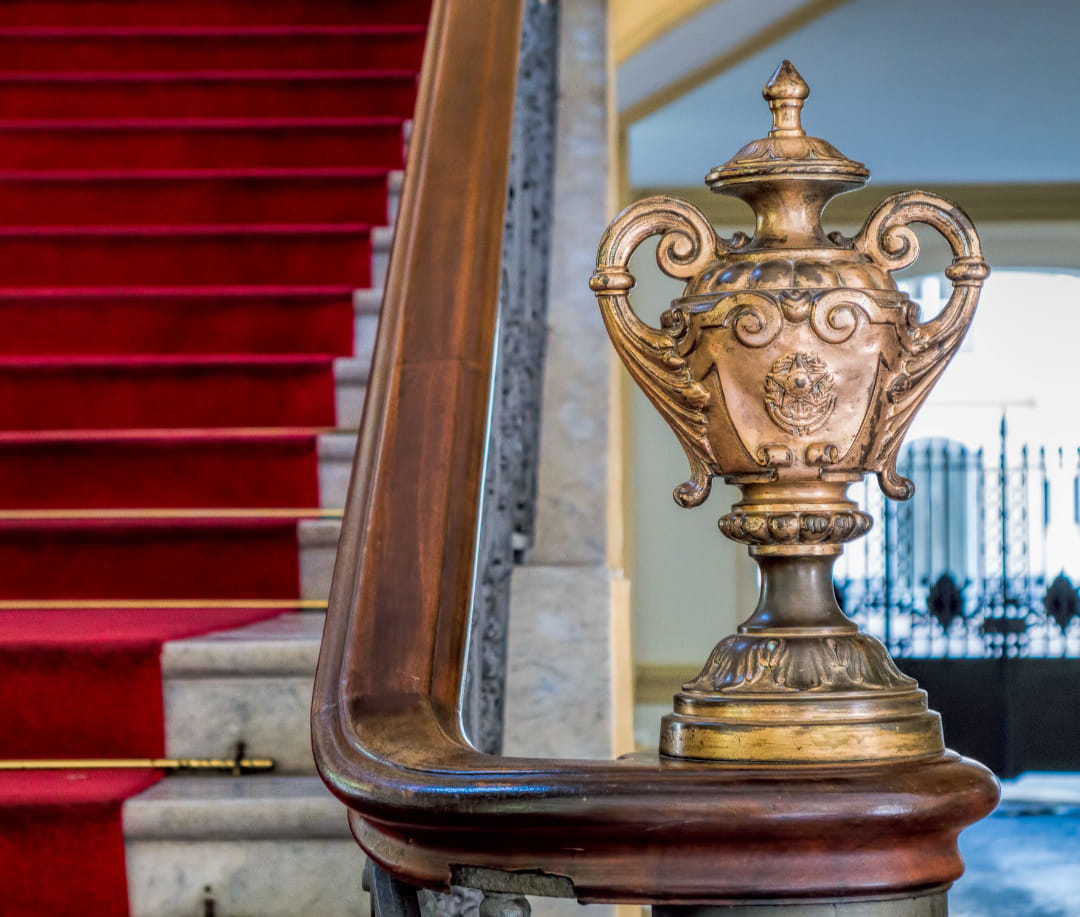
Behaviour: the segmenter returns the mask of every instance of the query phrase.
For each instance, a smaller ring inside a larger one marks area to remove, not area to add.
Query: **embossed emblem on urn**
[[[767,760],[822,760],[824,736],[841,760],[923,754],[941,747],[940,726],[916,686],[897,672],[883,646],[857,630],[835,604],[830,569],[845,542],[866,533],[872,520],[846,496],[849,484],[873,472],[887,497],[906,500],[914,487],[896,472],[896,453],[918,409],[963,340],[988,270],[973,224],[958,206],[934,194],[912,190],[882,200],[853,238],[823,231],[820,215],[831,197],[865,184],[870,171],[802,128],[801,111],[810,89],[786,60],[762,91],[774,118],[768,137],[753,141],[705,177],[712,191],[745,199],[755,213],[755,234],[721,239],[700,209],[667,195],[643,200],[625,209],[603,235],[591,284],[615,349],[640,388],[668,423],[687,455],[691,476],[674,490],[677,503],[691,508],[703,502],[716,475],[741,488],[743,498],[719,522],[725,536],[747,544],[762,570],[761,602],[737,635],[719,643],[703,673],[676,697],[676,713],[665,719],[662,752],[730,760],[752,747]],[[924,223],[943,235],[954,256],[945,271],[954,288],[942,312],[926,321],[891,276],[914,262],[920,253],[912,223]],[[646,238],[657,235],[659,269],[687,285],[654,327],[642,320],[630,305],[630,255]],[[805,733],[820,740],[814,752],[796,738]]]
[[[798,352],[776,359],[765,379],[765,405],[770,417],[781,429],[798,436],[804,436],[821,428],[828,420],[836,405],[835,385],[833,377],[824,361],[812,353]]]

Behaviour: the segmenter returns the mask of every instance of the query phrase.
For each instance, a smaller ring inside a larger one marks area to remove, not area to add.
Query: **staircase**
[[[428,9],[424,0],[13,0],[0,6],[0,696],[0,758],[233,756],[238,749],[277,760],[273,776],[189,777],[126,773],[114,780],[88,772],[0,776],[0,872],[5,914],[124,914],[149,915],[331,915],[362,912],[361,855],[348,834],[343,809],[315,778],[308,737],[310,688],[373,339]],[[113,822],[90,830],[77,819],[98,809],[113,811]],[[54,866],[75,856],[84,864],[65,885]],[[16,830],[12,812],[47,813]]]

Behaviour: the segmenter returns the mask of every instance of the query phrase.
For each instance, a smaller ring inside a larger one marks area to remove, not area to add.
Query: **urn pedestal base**
[[[675,695],[674,711],[662,720],[660,752],[667,756],[718,761],[805,764],[867,763],[939,754],[945,749],[939,714],[928,709],[926,695],[913,679],[901,673],[880,641],[858,631],[836,604],[832,586],[833,554],[767,555],[752,551],[762,573],[759,605],[738,633],[725,638],[714,648],[700,674]]]
[[[668,756],[732,762],[768,762],[798,764],[834,764],[881,761],[941,753],[944,745],[940,716],[927,708],[926,692],[919,689],[887,695],[851,692],[830,696],[813,695],[779,699],[774,695],[719,697],[682,692],[675,696],[674,712],[663,717],[660,738],[660,753]]]

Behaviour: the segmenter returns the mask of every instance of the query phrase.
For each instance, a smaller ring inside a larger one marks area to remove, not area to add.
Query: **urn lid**
[[[864,185],[871,175],[865,165],[847,158],[831,144],[819,138],[807,136],[801,125],[801,110],[810,91],[807,83],[789,61],[784,60],[761,91],[773,114],[773,124],[768,136],[748,143],[733,157],[707,174],[705,182],[715,192],[749,198],[746,186],[784,179],[836,184],[835,193]]]

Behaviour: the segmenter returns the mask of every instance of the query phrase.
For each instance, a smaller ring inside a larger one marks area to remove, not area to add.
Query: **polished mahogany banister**
[[[349,808],[352,828],[362,846],[387,872],[416,884],[440,888],[492,869],[554,876],[552,888],[585,901],[712,902],[729,899],[867,895],[939,887],[961,874],[955,834],[993,805],[993,788],[954,754],[892,766],[751,768],[635,754],[616,761],[535,760],[484,755],[469,745],[462,723],[461,702],[480,513],[522,0],[435,0],[383,310],[338,553],[313,701],[312,732],[316,764],[327,785]],[[582,277],[582,309],[592,306]]]

